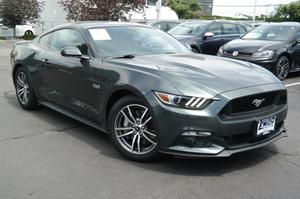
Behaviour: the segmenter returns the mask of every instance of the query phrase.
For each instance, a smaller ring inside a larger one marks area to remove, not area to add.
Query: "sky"
[[[234,17],[238,17],[239,14],[253,15],[254,9],[253,5],[254,7],[255,0],[214,0],[213,15],[228,16]],[[269,14],[273,12],[275,7],[271,5],[286,4],[291,2],[294,0],[257,0],[257,5],[270,5],[271,6],[264,7],[260,7],[258,6],[256,9],[256,15],[265,14]],[[253,6],[251,7],[229,7],[231,6]]]

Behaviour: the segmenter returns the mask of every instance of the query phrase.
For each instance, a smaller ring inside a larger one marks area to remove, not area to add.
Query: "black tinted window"
[[[215,35],[221,35],[222,31],[222,27],[221,24],[213,24],[209,26],[207,30],[207,32],[211,32]]]
[[[55,32],[54,33],[51,44],[51,48],[56,49],[60,51],[64,48],[67,47],[78,47],[81,51],[82,54],[87,55],[88,53],[88,51],[87,46],[85,41],[79,32],[75,30],[71,29],[62,29],[64,30],[59,30]]]
[[[239,34],[238,29],[237,31],[237,26],[234,24],[224,23],[223,26],[223,33],[224,35],[235,34]]]
[[[52,33],[45,35],[41,37],[39,41],[41,45],[48,47],[50,46],[50,41],[52,34]]]

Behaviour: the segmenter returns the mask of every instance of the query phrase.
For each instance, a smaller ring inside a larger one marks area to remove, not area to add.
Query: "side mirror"
[[[71,57],[78,58],[82,59],[87,60],[90,58],[84,55],[82,55],[81,50],[80,52],[79,48],[75,47],[66,47],[62,49],[61,54],[62,56],[67,57]]]
[[[207,32],[204,34],[204,38],[207,38],[215,36],[213,35],[215,34],[211,32]]]

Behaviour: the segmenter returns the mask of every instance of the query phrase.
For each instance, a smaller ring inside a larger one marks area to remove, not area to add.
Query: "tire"
[[[38,106],[38,101],[36,96],[34,92],[33,86],[30,80],[29,74],[27,70],[23,67],[20,67],[16,72],[14,77],[14,81],[17,99],[22,108],[26,109],[27,110],[32,110],[37,108]]]
[[[29,30],[27,30],[24,34],[24,36],[32,36],[33,34],[33,32]]]
[[[108,125],[109,130],[112,141],[117,150],[123,155],[132,160],[141,162],[157,160],[160,156],[158,149],[158,136],[153,126],[151,113],[142,100],[134,96],[126,96],[115,103],[111,110],[109,114]]]
[[[274,68],[274,74],[282,81],[288,76],[290,69],[290,61],[288,57],[286,56],[281,56],[277,61]]]

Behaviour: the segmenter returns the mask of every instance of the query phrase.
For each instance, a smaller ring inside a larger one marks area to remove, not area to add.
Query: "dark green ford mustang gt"
[[[94,23],[69,24],[54,28],[43,34],[31,42],[15,44],[11,54],[11,61],[13,69],[13,78],[19,103],[25,109],[33,109],[40,105],[44,105],[110,134],[114,145],[124,155],[134,160],[143,161],[155,158],[161,153],[192,157],[229,156],[235,153],[260,147],[270,143],[286,135],[284,125],[287,114],[287,93],[283,84],[273,74],[259,66],[249,63],[217,57],[194,54],[174,38],[165,33],[150,27],[137,24],[100,22]]]

